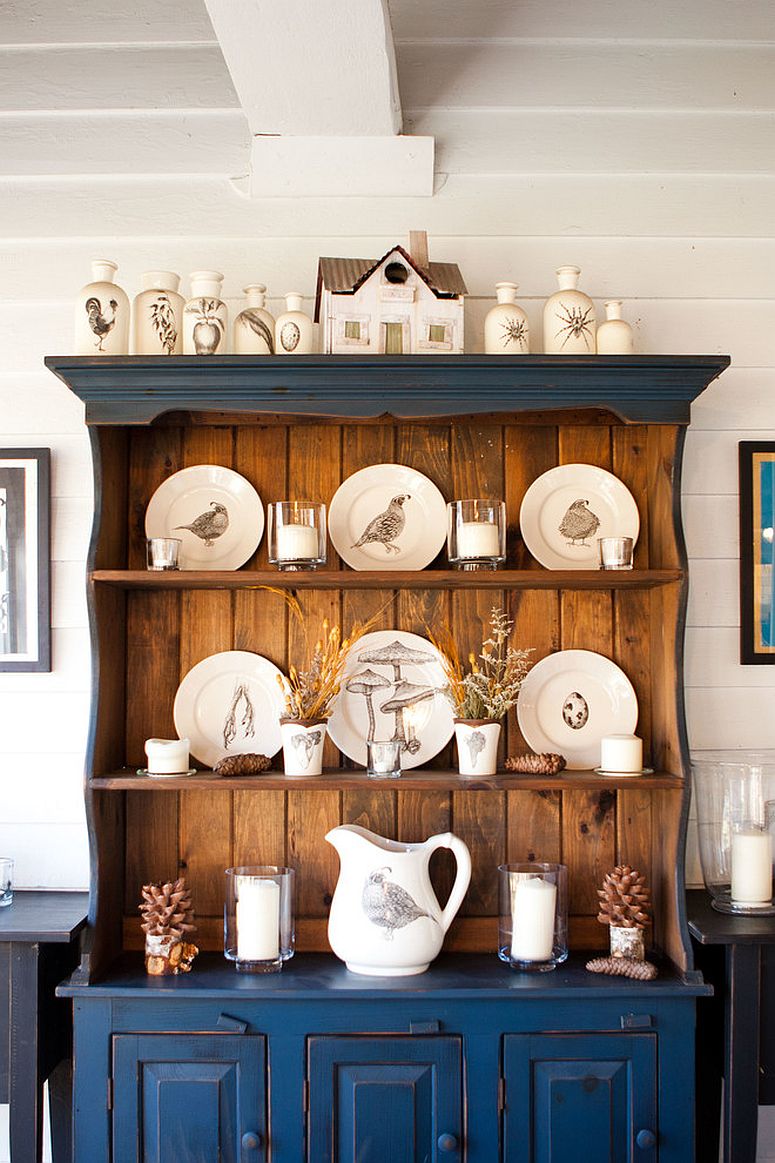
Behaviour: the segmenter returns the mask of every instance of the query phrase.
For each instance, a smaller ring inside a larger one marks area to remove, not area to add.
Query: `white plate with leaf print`
[[[206,657],[186,674],[176,693],[173,710],[174,724],[180,738],[190,739],[190,751],[201,763],[212,767],[225,756],[252,753],[274,756],[281,747],[280,717],[284,712],[284,698],[277,678],[282,678],[281,671],[264,656],[245,651],[226,651]]]
[[[611,734],[632,734],[637,724],[638,710],[637,696],[628,677],[614,662],[601,654],[584,650],[568,650],[554,653],[537,662],[528,673],[522,684],[517,705],[518,723],[523,736],[533,751],[559,753],[566,758],[568,770],[591,770],[600,764],[602,737]]]
[[[181,539],[180,568],[188,570],[236,570],[251,557],[260,543],[264,529],[264,509],[259,496],[252,484],[237,472],[219,465],[196,465],[176,472],[164,481],[153,494],[146,510],[145,525],[147,537],[172,537]]]
[[[587,464],[567,464],[547,471],[531,484],[524,496],[520,512],[520,532],[532,556],[548,569],[598,569],[599,565],[597,537],[630,537],[637,542],[640,524],[637,504],[627,486],[613,474],[596,466]]]
[[[407,466],[396,464],[378,464],[359,470],[342,483],[332,499],[329,511],[329,533],[335,549],[345,562],[355,570],[422,570],[436,557],[446,540],[446,502],[436,485],[425,475]]]
[[[421,766],[438,753],[451,739],[454,729],[452,708],[443,692],[446,680],[439,652],[426,638],[405,631],[383,630],[367,634],[354,643],[348,654],[338,696],[328,726],[329,736],[340,750],[357,763],[366,765],[366,739],[402,740],[401,766],[405,769]]]

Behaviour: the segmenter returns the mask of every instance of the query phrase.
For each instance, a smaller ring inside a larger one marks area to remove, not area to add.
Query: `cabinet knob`
[[[456,1136],[450,1133],[442,1133],[437,1140],[437,1145],[440,1151],[445,1152],[455,1152],[458,1147],[458,1140]]]
[[[241,1145],[244,1150],[257,1150],[261,1143],[261,1136],[256,1132],[247,1132],[242,1136]]]
[[[635,1141],[638,1148],[645,1149],[655,1147],[657,1140],[656,1135],[650,1129],[641,1129],[636,1135]]]

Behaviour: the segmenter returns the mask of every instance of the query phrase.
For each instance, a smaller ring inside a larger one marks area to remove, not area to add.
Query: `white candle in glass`
[[[270,961],[279,958],[279,933],[280,887],[273,879],[245,875],[237,877],[236,923],[237,929],[237,959],[243,961]]]
[[[500,553],[499,531],[497,525],[487,522],[461,522],[457,528],[457,555],[461,558],[499,557]]]
[[[147,757],[147,769],[149,773],[158,774],[171,774],[187,772],[189,768],[189,738],[172,740],[157,738],[152,738],[145,741],[145,750]]]
[[[731,899],[735,902],[757,904],[769,903],[772,899],[772,854],[770,832],[753,827],[733,833],[731,852]]]
[[[617,772],[628,773],[641,772],[643,768],[642,740],[635,735],[623,734],[616,734],[602,737],[601,742],[601,769],[608,772]]]
[[[276,531],[276,547],[278,560],[290,561],[315,559],[319,556],[318,551],[318,531],[310,525],[292,523],[292,524],[278,525]]]
[[[531,877],[517,881],[512,912],[512,935],[511,956],[513,960],[541,962],[549,960],[553,953],[557,889],[556,885],[539,877]]]

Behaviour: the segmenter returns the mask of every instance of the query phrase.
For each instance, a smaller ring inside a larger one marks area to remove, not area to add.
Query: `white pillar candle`
[[[499,528],[494,524],[483,522],[464,522],[457,526],[457,553],[460,558],[500,557]]]
[[[769,903],[772,899],[772,858],[770,832],[755,828],[733,832],[731,854],[731,897],[733,901],[742,904],[756,904]]]
[[[318,534],[316,529],[309,525],[295,524],[278,525],[276,532],[276,547],[278,560],[291,561],[313,559],[318,558]]]
[[[541,962],[549,960],[553,953],[557,886],[536,876],[518,881],[514,898],[512,914],[512,935],[511,956],[513,960]]]
[[[279,958],[279,929],[280,887],[273,879],[247,876],[237,876],[236,924],[237,928],[237,959],[243,961],[270,961]]]
[[[172,740],[157,738],[152,738],[145,741],[145,750],[147,757],[147,769],[150,774],[168,774],[183,773],[189,771],[189,738]]]
[[[615,734],[601,737],[601,767],[602,771],[628,773],[641,772],[643,768],[642,740],[635,735],[623,734]]]

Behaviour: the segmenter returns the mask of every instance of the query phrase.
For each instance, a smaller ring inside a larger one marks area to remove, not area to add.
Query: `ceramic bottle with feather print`
[[[183,335],[184,354],[205,356],[225,353],[227,344],[228,310],[220,296],[224,276],[217,271],[198,271],[191,274],[191,298],[186,302],[184,310]]]
[[[128,354],[130,307],[128,296],[114,281],[117,264],[109,260],[94,260],[92,264],[92,281],[82,288],[76,300],[74,353],[78,355],[106,356]]]
[[[555,270],[560,288],[546,302],[544,309],[544,350],[545,354],[594,355],[596,351],[596,321],[594,304],[586,294],[578,289],[580,268],[573,266],[562,266]]]
[[[140,355],[179,355],[183,353],[183,312],[185,300],[178,292],[181,276],[169,271],[149,271],[141,275],[143,290],[135,297],[133,305],[133,327],[134,353]]]
[[[244,293],[247,297],[247,305],[235,319],[233,335],[233,353],[238,354],[269,355],[274,354],[274,341],[275,319],[265,307],[266,286],[262,284],[250,284],[244,288]]]

